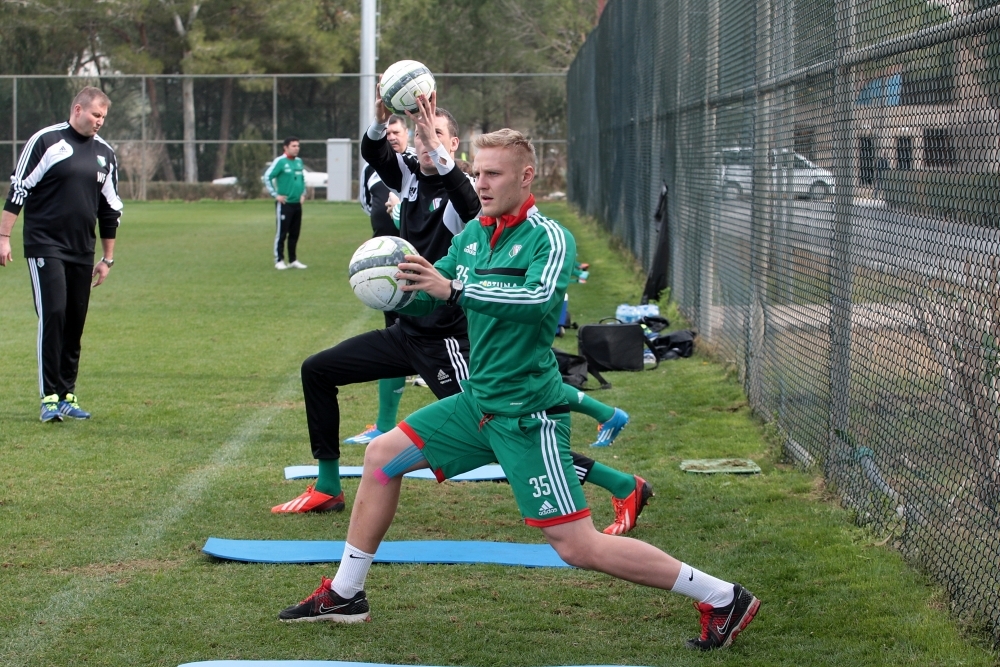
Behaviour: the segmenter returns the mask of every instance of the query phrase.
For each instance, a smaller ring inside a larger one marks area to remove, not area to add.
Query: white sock
[[[687,596],[701,603],[709,603],[713,607],[723,607],[731,603],[734,597],[734,591],[733,584],[726,582],[693,568],[686,563],[682,563],[680,573],[671,591]]]
[[[367,575],[374,558],[374,554],[369,554],[362,551],[345,542],[345,547],[341,562],[330,588],[338,595],[346,599],[350,599],[363,589]]]

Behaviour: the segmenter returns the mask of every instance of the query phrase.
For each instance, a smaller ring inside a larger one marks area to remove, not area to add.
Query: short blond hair
[[[504,128],[487,134],[480,135],[474,139],[473,144],[477,150],[485,148],[509,148],[515,150],[523,159],[526,164],[535,167],[536,163],[536,154],[535,149],[529,139],[519,132],[508,128]]]
[[[78,103],[82,108],[87,109],[93,102],[97,101],[106,107],[110,107],[111,101],[109,97],[100,89],[92,86],[86,86],[75,96],[72,102],[70,112]]]

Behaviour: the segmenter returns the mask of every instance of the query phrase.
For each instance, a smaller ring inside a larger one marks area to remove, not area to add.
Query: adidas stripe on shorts
[[[573,463],[569,447],[571,429],[569,408],[565,405],[518,417],[495,416],[485,419],[471,392],[467,390],[431,404],[410,415],[399,426],[422,451],[439,481],[496,461],[503,467],[525,523],[532,526],[543,527],[574,521],[590,515]]]

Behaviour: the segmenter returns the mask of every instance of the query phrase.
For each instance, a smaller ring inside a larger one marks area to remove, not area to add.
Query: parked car
[[[794,195],[806,196],[812,199],[824,199],[833,193],[835,188],[835,179],[831,172],[822,168],[803,156],[783,148],[781,151],[772,150],[768,160],[772,170],[789,170],[791,179],[791,190]],[[724,196],[728,198],[736,198],[752,190],[753,149],[735,147],[722,149],[718,156],[718,166],[720,181]],[[775,178],[780,178],[776,172]]]
[[[316,172],[304,167],[303,174],[306,188],[323,188],[327,187],[328,179],[328,174],[325,172]],[[219,185],[236,185],[237,181],[237,177],[233,176],[229,176],[221,178],[215,179],[211,183]]]

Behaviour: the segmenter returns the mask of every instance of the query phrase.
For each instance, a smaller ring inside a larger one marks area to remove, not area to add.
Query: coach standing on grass
[[[262,179],[268,191],[276,201],[276,230],[274,251],[275,259],[275,269],[282,270],[289,268],[304,269],[308,267],[297,260],[296,249],[301,228],[302,216],[301,201],[305,190],[303,161],[299,158],[300,144],[298,137],[288,137],[283,141],[284,153],[273,161],[266,169]],[[288,264],[283,261],[283,252],[287,236]]]
[[[98,87],[84,87],[72,101],[69,120],[39,130],[26,143],[11,177],[12,184],[0,218],[0,267],[12,262],[10,236],[19,213],[24,209],[23,240],[39,322],[37,350],[42,422],[61,421],[63,417],[86,419],[92,415],[80,408],[75,393],[83,333],[91,289],[103,283],[112,268],[116,232],[123,206],[117,192],[117,160],[112,147],[97,135],[105,120],[110,104],[109,98]],[[99,226],[103,255],[95,264],[95,218]]]

